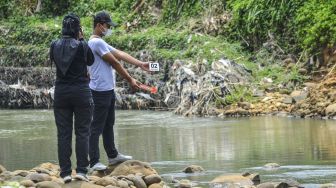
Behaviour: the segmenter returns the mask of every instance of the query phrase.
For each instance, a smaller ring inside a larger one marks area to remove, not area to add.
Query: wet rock
[[[291,187],[286,183],[282,182],[268,182],[264,183],[257,185],[257,188],[287,188]]]
[[[145,182],[142,178],[143,177],[136,175],[131,174],[127,175],[126,179],[131,180],[129,181],[133,182],[134,186],[138,188],[147,188],[147,186]],[[154,173],[153,175],[155,175]]]
[[[18,182],[19,182],[26,179],[26,178],[18,175],[17,176],[13,176],[10,180],[7,181]]]
[[[93,184],[88,182],[80,181],[72,181],[69,183],[67,183],[62,186],[62,188],[105,188],[102,186]]]
[[[33,169],[33,170],[38,169],[45,169],[51,171],[60,171],[60,166],[52,163],[47,162],[49,163],[43,163],[39,165],[34,168]]]
[[[141,161],[133,160],[129,160],[122,163],[115,168],[110,175],[113,176],[118,176],[122,175],[126,176],[129,174],[133,174],[140,173],[146,176],[153,174],[158,174],[155,169],[154,169],[147,163]]]
[[[163,186],[162,185],[158,183],[155,183],[150,185],[149,184],[148,188],[163,188]]]
[[[8,171],[5,171],[0,174],[0,178],[4,180],[4,181],[9,180],[13,177],[13,174],[12,173]]]
[[[113,177],[109,177],[108,176],[101,178],[96,181],[95,182],[96,185],[106,186],[110,185],[115,186],[118,184],[117,179]]]
[[[45,174],[31,173],[33,174],[29,174],[26,178],[31,180],[36,183],[39,182],[46,181],[50,181],[52,180],[50,176],[46,174]]]
[[[252,180],[246,177],[236,174],[238,175],[225,175],[219,176],[212,180],[211,183],[212,184],[221,184],[232,185],[232,184],[240,186],[240,187],[253,186],[253,184]]]
[[[296,103],[300,102],[307,98],[308,93],[305,91],[304,91],[300,90],[302,91],[296,90],[294,91],[290,94],[293,99]]]
[[[16,176],[18,175],[19,176],[25,177],[30,174],[30,172],[25,170],[17,170],[13,172],[13,175]]]
[[[42,181],[44,182],[40,182],[36,184],[36,188],[62,188],[61,185],[58,184],[58,183],[51,181]]]
[[[256,185],[260,184],[261,180],[260,179],[260,175],[258,174],[252,174],[248,172],[246,172],[241,175],[248,178],[254,183],[252,184]]]
[[[181,179],[176,187],[179,188],[191,188],[192,186],[192,182],[191,181],[186,179],[182,179],[182,181]]]
[[[20,183],[20,185],[27,187],[35,187],[35,183],[33,181],[29,180],[22,180]]]
[[[201,172],[205,170],[200,166],[196,165],[195,165],[191,165],[187,167],[182,171],[185,173],[192,173]]]
[[[144,182],[145,180],[146,185],[150,185],[154,184],[159,183],[163,180],[162,179],[159,175],[155,174],[151,174],[153,175],[149,175],[144,177]]]
[[[264,168],[269,169],[276,169],[280,167],[280,165],[276,163],[268,163],[264,165]]]
[[[128,188],[129,186],[130,185],[126,182],[128,181],[122,180],[118,180],[118,186],[122,188]]]
[[[325,112],[327,116],[332,116],[336,115],[336,102],[335,104],[331,104],[326,108]]]
[[[7,171],[5,167],[1,165],[0,166],[0,174],[6,171]]]

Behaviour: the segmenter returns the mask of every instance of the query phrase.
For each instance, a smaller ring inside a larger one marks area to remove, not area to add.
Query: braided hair
[[[80,29],[80,18],[76,15],[73,13],[69,13],[71,14],[66,15],[63,20],[62,25],[62,35],[67,35],[74,38],[78,38],[78,36]]]

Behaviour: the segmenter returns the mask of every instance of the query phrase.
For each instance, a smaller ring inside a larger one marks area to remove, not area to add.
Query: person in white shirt
[[[94,107],[93,120],[91,124],[91,133],[89,141],[89,148],[90,166],[92,170],[105,170],[107,167],[99,161],[100,157],[99,150],[99,138],[101,134],[103,138],[103,143],[108,159],[109,164],[112,165],[132,159],[132,157],[119,153],[116,148],[114,140],[114,130],[113,130],[115,119],[115,95],[114,91],[115,83],[115,75],[114,70],[127,80],[133,89],[139,89],[139,82],[132,78],[119,62],[120,59],[126,62],[141,67],[144,71],[149,71],[149,64],[136,59],[126,53],[111,46],[104,41],[102,37],[111,35],[112,32],[111,27],[117,26],[112,21],[108,13],[104,11],[101,11],[96,14],[94,18],[94,31],[88,43],[94,55],[95,60],[92,66],[88,67],[90,78],[90,83],[89,85],[91,89],[94,103]]]

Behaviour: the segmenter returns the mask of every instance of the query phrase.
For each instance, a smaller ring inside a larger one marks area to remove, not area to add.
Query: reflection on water
[[[116,130],[116,139],[119,150],[123,153],[133,155],[135,159],[150,162],[163,176],[186,177],[192,180],[203,182],[207,182],[219,174],[249,171],[261,173],[263,180],[276,180],[290,177],[314,187],[313,183],[321,183],[332,182],[336,177],[336,154],[336,122],[324,120],[309,120],[274,117],[259,117],[234,119],[202,118],[187,118],[174,115],[169,112],[137,111],[117,111]],[[44,110],[35,111],[31,110],[24,111],[18,110],[12,111],[0,110],[0,163],[10,170],[19,169],[29,169],[42,162],[48,161],[57,162],[56,141],[56,131],[52,111]],[[180,171],[189,164],[197,164],[202,166],[206,169],[206,173],[187,176]],[[267,171],[259,167],[270,162],[275,162],[283,165],[278,171]],[[106,163],[106,158],[102,148],[102,161]]]

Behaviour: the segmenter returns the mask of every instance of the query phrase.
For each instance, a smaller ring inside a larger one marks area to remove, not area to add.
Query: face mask
[[[110,36],[112,34],[112,30],[111,29],[107,29],[103,27],[104,29],[103,33],[102,31],[103,36]]]

